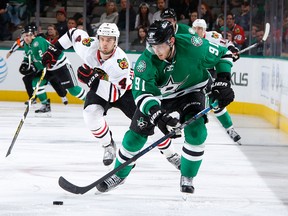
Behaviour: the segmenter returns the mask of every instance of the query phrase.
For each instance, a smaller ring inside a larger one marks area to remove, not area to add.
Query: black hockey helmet
[[[30,33],[34,34],[37,30],[37,27],[35,23],[31,23],[31,24],[26,25],[22,31],[22,35],[24,33]]]
[[[161,16],[160,14],[161,19],[173,18],[175,20],[177,20],[177,16],[175,10],[171,8],[166,8],[161,14]]]
[[[174,29],[172,23],[168,21],[164,20],[157,20],[152,24],[151,24],[148,30],[147,38],[146,39],[150,46],[151,45],[156,45],[168,42],[169,39],[174,36]]]

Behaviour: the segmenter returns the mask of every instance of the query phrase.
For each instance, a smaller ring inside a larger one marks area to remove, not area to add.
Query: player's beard
[[[102,47],[99,48],[100,53],[102,53],[102,55],[107,56],[111,55],[116,47],[115,45],[114,48],[110,50],[106,49],[102,49]]]

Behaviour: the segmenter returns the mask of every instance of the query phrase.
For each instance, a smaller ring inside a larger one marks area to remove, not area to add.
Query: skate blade
[[[35,113],[35,117],[40,118],[51,118],[52,116],[51,112],[46,112],[48,113]]]
[[[183,202],[184,201],[188,201],[192,199],[193,194],[191,193],[186,193],[182,192],[181,194]]]

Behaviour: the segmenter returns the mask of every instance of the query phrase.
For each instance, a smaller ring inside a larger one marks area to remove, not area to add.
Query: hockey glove
[[[83,64],[85,65],[80,66],[77,71],[77,74],[79,81],[88,85],[88,87],[92,89],[92,88],[96,91],[98,87],[99,83],[99,80],[104,78],[103,77],[107,74],[103,70],[99,68],[95,68],[93,69],[88,66],[89,65]]]
[[[20,66],[19,71],[22,75],[29,75],[33,73],[36,73],[37,71],[33,64],[30,65],[30,67],[29,67],[29,63],[27,61],[23,61]]]
[[[228,47],[228,51],[229,49],[232,53],[232,57],[234,63],[235,62],[240,58],[239,52],[238,54],[239,50],[237,47],[231,45],[231,46]]]
[[[217,77],[212,85],[212,93],[214,100],[218,100],[218,104],[219,108],[223,108],[230,104],[234,99],[235,96],[234,93],[233,89],[231,88],[230,79],[229,80],[230,75],[230,73],[228,77],[225,75],[223,75],[228,73],[221,73],[217,75]]]
[[[42,60],[42,64],[46,67],[50,68],[53,67],[56,63],[59,57],[62,52],[61,50],[52,45],[50,45],[47,50],[43,55]]]
[[[171,116],[162,109],[161,108],[160,106],[152,106],[149,113],[150,122],[155,125],[157,125],[160,130],[166,135],[167,134],[176,128],[180,126],[179,120],[176,118],[171,117]],[[180,131],[170,138],[176,138],[181,137],[181,131]]]

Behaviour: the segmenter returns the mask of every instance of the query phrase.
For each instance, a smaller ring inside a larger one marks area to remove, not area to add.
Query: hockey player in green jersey
[[[174,25],[175,34],[192,34],[196,32],[199,36],[219,45],[226,47],[233,53],[237,52],[237,48],[233,44],[233,43],[227,40],[224,40],[220,34],[214,31],[206,32],[207,25],[204,19],[196,19],[193,23],[193,29],[187,25],[183,24],[177,24],[177,17],[174,9],[168,8],[162,12],[161,17],[164,20],[170,21]],[[219,121],[226,130],[231,139],[239,144],[241,144],[240,140],[241,138],[234,128],[232,120],[226,108],[225,107],[221,109],[218,108],[214,110],[215,115]],[[239,59],[239,55],[232,55],[234,62]],[[213,79],[214,69],[209,69],[210,74],[211,74],[210,78]],[[207,87],[209,92],[210,86],[212,81],[210,80]]]
[[[210,43],[205,39],[201,39],[198,35],[180,34],[175,36],[173,26],[168,20],[161,21],[157,20],[150,27],[148,31],[147,41],[150,46],[144,51],[135,64],[133,86],[132,91],[137,107],[129,129],[125,134],[121,147],[118,152],[115,168],[124,163],[138,153],[147,141],[148,136],[152,135],[156,125],[165,135],[172,129],[179,126],[183,122],[191,118],[206,107],[206,103],[205,88],[207,84],[209,75],[206,68],[216,67],[217,77],[212,87],[212,93],[215,99],[218,100],[219,107],[225,107],[234,100],[234,93],[230,85],[231,69],[232,65],[232,53],[226,48]],[[206,125],[207,117],[204,116],[184,128],[184,140],[181,155],[181,165],[180,192],[194,193],[193,179],[197,174],[202,161],[207,133]],[[97,190],[101,192],[106,192],[114,188],[123,182],[133,168],[134,163],[122,169],[96,186]],[[169,114],[175,111],[179,113],[180,119],[174,118]]]
[[[72,95],[82,100],[85,100],[86,93],[84,89],[77,85],[77,79],[76,79],[70,63],[62,51],[56,54],[59,56],[58,60],[50,61],[45,78],[41,83],[38,91],[37,96],[41,102],[42,107],[34,112],[39,113],[47,113],[51,112],[50,101],[47,97],[45,89],[46,85],[49,80],[58,80],[63,87]],[[36,37],[33,33],[33,27],[29,25],[24,28],[23,36],[24,42],[24,50],[25,52],[24,61],[28,61],[28,56],[30,56],[32,62],[35,67],[38,71],[42,71],[44,69],[44,65],[42,63],[42,56],[48,49],[50,52],[54,52],[53,48],[48,41],[41,37]],[[32,82],[34,89],[40,78],[39,76],[36,76]]]
[[[239,51],[232,42],[228,40],[223,38],[221,34],[215,31],[206,31],[207,25],[205,20],[203,19],[196,19],[193,23],[193,29],[201,38],[205,38],[209,41],[219,45],[220,46],[226,47],[233,53],[232,57],[234,62],[238,60],[240,56],[239,57],[238,51]],[[214,109],[214,113],[217,118],[221,124],[226,130],[227,133],[233,141],[239,143],[237,144],[241,144],[241,137],[236,131],[233,125],[233,123],[230,115],[225,107],[221,108]],[[210,67],[209,71],[211,75],[207,88],[207,92],[209,93],[210,89],[215,76],[215,69]],[[212,101],[210,98],[210,102]]]

